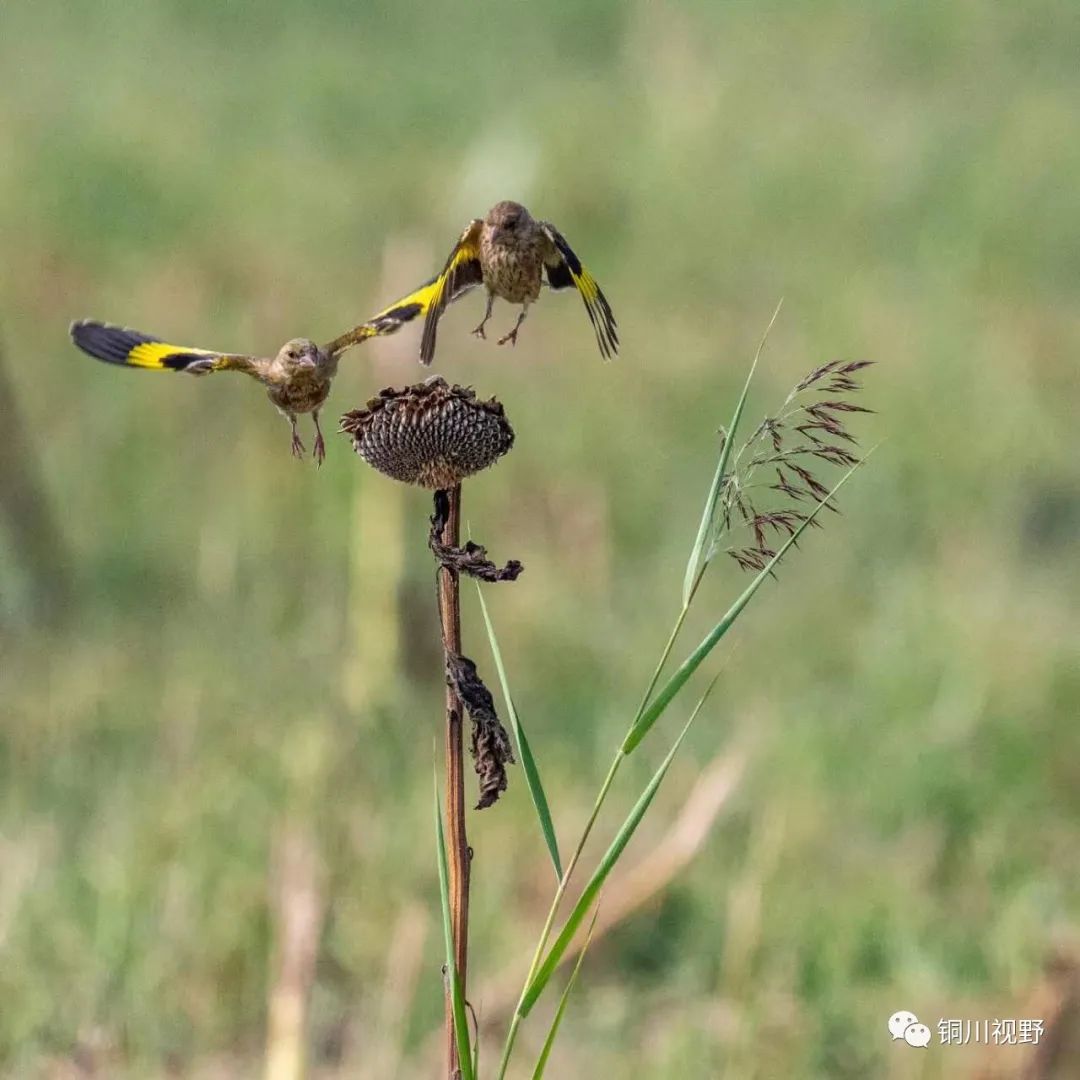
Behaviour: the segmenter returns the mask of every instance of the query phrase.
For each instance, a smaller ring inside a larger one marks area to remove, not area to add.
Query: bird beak
[[[300,367],[309,368],[314,368],[317,364],[316,358],[309,354],[305,354],[304,356],[300,357],[298,363]]]

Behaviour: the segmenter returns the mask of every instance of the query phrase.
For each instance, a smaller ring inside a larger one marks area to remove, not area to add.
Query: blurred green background
[[[627,856],[629,865],[656,853],[702,771],[717,758],[746,765],[696,858],[595,944],[552,1065],[559,1076],[864,1077],[1018,1076],[1031,1050],[895,1046],[884,1021],[902,1007],[924,1018],[1052,1017],[1066,1007],[1080,921],[1080,468],[1075,450],[1080,336],[1080,6],[1068,0],[1024,4],[607,2],[527,4],[121,2],[0,5],[0,343],[11,400],[4,406],[0,583],[0,1074],[15,1077],[260,1076],[285,909],[314,914],[318,946],[306,1036],[313,1076],[432,1076],[442,1004],[430,779],[442,697],[432,569],[425,544],[429,498],[369,472],[335,435],[323,470],[289,458],[287,427],[253,384],[109,370],[76,352],[66,337],[72,317],[103,317],[197,346],[267,353],[298,333],[326,341],[434,271],[466,221],[506,196],[557,222],[611,296],[625,347],[604,366],[577,298],[545,295],[512,351],[469,337],[483,302],[473,295],[446,316],[435,370],[503,400],[519,436],[512,455],[466,488],[465,518],[496,558],[521,558],[525,576],[486,594],[565,845],[577,833],[666,636],[722,425],[777,299],[785,298],[747,414],[770,410],[807,369],[834,358],[871,360],[859,434],[884,446],[844,493],[844,514],[810,537],[741,622],[718,689]],[[471,997],[497,1035],[506,1017],[493,984],[523,972],[552,884],[519,769],[502,803],[469,819],[475,857]],[[417,328],[349,354],[326,412],[330,421],[383,386],[417,380]],[[673,713],[625,768],[595,845],[604,844],[682,722]],[[747,580],[724,560],[709,575],[685,642],[691,645]],[[496,683],[471,584],[464,591],[465,648]],[[522,1045],[538,1049],[542,1011]]]

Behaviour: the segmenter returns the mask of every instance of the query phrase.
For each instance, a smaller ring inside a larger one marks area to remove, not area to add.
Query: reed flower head
[[[815,473],[822,463],[849,469],[861,460],[853,450],[858,441],[846,428],[847,416],[873,411],[840,396],[858,392],[862,387],[852,376],[869,365],[870,361],[833,361],[811,371],[793,388],[776,415],[765,417],[733,458],[731,468],[724,480],[714,521],[713,552],[721,550],[721,540],[743,530],[750,542],[722,548],[745,570],[761,571],[773,557],[779,541],[791,536],[810,518],[809,511],[830,492]],[[837,513],[835,506],[827,502],[826,506]]]

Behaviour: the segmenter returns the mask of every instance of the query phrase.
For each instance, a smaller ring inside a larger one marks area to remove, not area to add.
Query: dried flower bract
[[[429,546],[439,564],[456,574],[465,574],[474,578],[490,582],[515,581],[524,568],[519,560],[509,560],[501,569],[487,557],[485,546],[469,541],[462,547],[443,544],[441,537],[449,516],[450,506],[448,494],[443,490],[437,490],[434,497],[434,513],[431,519],[431,530],[429,536]]]
[[[375,468],[394,479],[432,489],[446,489],[491,465],[512,447],[515,435],[498,400],[480,401],[472,390],[448,383],[437,375],[422,383],[399,390],[385,389],[363,408],[344,414],[340,428],[351,435],[355,451]]]
[[[474,662],[465,656],[452,654],[447,657],[447,681],[455,690],[469,714],[472,724],[471,748],[480,787],[480,798],[476,809],[484,809],[494,804],[507,786],[506,765],[515,762],[509,738],[496,713],[492,696],[479,676]]]

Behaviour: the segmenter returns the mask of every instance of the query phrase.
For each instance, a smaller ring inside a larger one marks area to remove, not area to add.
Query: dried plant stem
[[[717,756],[704,768],[692,788],[675,822],[638,864],[606,887],[604,913],[597,919],[594,941],[609,932],[666,889],[699,853],[716,821],[741,783],[747,759],[743,751],[731,750]],[[483,1002],[483,1021],[485,1028],[499,1021],[503,1015],[514,1009],[520,994],[521,969],[531,962],[527,955],[513,960],[497,975],[485,981],[475,996]],[[438,1029],[431,1032],[426,1040],[423,1060],[434,1062],[441,1048],[442,1030]],[[584,936],[579,936],[562,959],[563,965],[579,954],[584,943]]]
[[[466,992],[470,863],[471,855],[466,834],[464,789],[463,704],[455,688],[448,682],[446,690],[446,806],[445,811],[448,847],[450,905],[457,974],[463,997]],[[438,599],[445,662],[461,654],[459,578],[456,572],[444,565],[438,569]],[[459,484],[449,490],[449,511],[440,539],[443,544],[453,547],[459,546],[461,489]],[[447,1075],[451,1080],[460,1075],[459,1071],[452,1004],[447,981],[446,1002]]]
[[[7,374],[4,358],[0,352],[0,415],[3,419],[4,436],[0,443],[0,518],[8,529],[16,559],[21,561],[34,591],[37,610],[53,617],[62,612],[72,591],[67,546],[38,468],[39,456],[17,406],[15,389]]]
[[[283,826],[278,844],[274,907],[277,960],[277,974],[269,999],[267,1044],[264,1080],[301,1080],[304,1075],[308,1008],[323,921],[324,905],[319,884],[318,858],[313,837],[307,824],[288,820]]]

